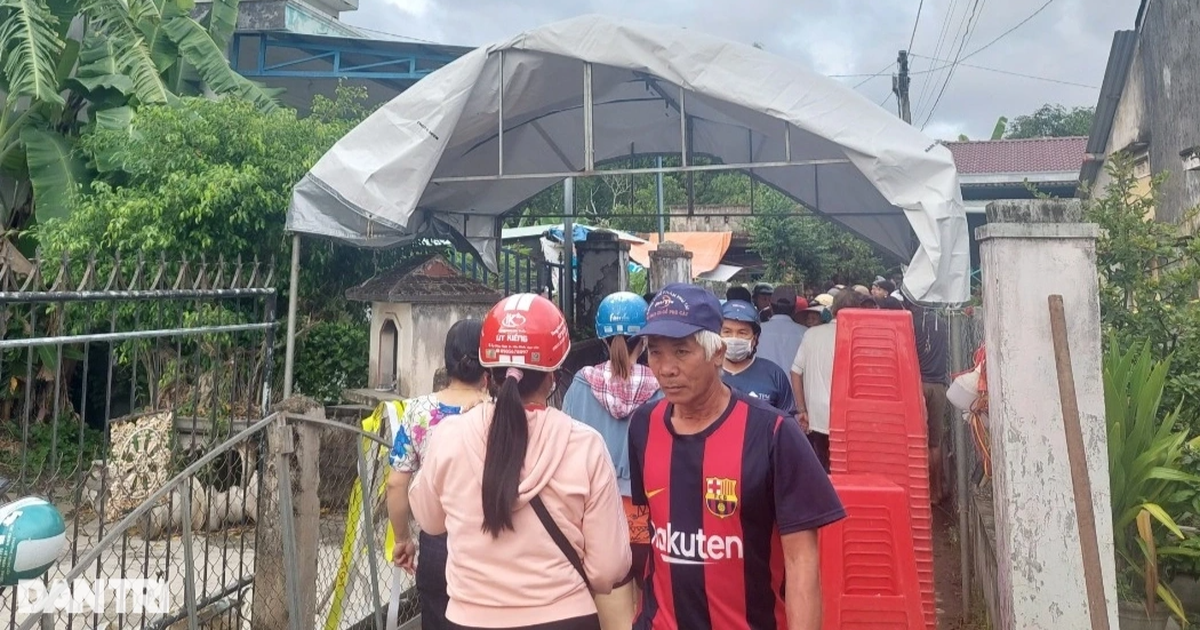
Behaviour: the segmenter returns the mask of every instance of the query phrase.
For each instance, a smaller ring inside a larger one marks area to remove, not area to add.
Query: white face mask
[[[726,347],[726,358],[732,362],[736,363],[746,360],[751,355],[752,349],[752,342],[746,339],[730,337],[723,337]]]

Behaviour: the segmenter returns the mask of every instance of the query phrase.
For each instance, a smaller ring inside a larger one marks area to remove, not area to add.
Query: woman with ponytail
[[[389,458],[392,469],[388,477],[387,503],[389,516],[396,542],[393,551],[393,564],[416,573],[416,586],[420,597],[422,626],[423,630],[440,630],[447,627],[445,613],[448,602],[445,577],[447,546],[445,535],[435,536],[422,530],[417,546],[409,529],[410,517],[409,486],[412,476],[421,468],[429,431],[446,417],[457,415],[477,405],[488,397],[488,377],[479,361],[479,342],[482,322],[478,320],[461,320],[453,325],[448,332],[444,348],[445,368],[450,384],[436,393],[407,400],[399,417],[392,417],[393,448]],[[420,563],[415,562],[417,549],[420,549]]]
[[[608,295],[597,308],[596,336],[606,341],[609,360],[595,366],[585,367],[576,374],[563,402],[563,412],[597,430],[603,437],[615,469],[630,533],[632,560],[631,571],[610,595],[596,597],[604,630],[629,630],[632,625],[642,584],[643,570],[650,551],[650,534],[647,510],[632,505],[628,451],[628,420],[633,411],[643,404],[661,398],[658,382],[648,368],[636,362],[644,349],[643,342],[630,343],[646,322],[647,302],[641,297],[628,291]]]
[[[608,593],[628,573],[630,562],[628,531],[622,512],[616,477],[602,438],[593,430],[545,404],[555,385],[554,373],[565,359],[571,345],[564,317],[550,301],[532,294],[520,294],[504,299],[485,317],[480,343],[480,363],[488,369],[497,388],[495,400],[442,422],[431,435],[422,467],[409,493],[414,514],[423,531],[433,534],[448,533],[449,550],[446,574],[449,597],[446,617],[452,629],[600,630],[594,595]]]

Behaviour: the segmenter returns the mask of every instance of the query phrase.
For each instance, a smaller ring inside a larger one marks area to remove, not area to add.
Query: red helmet
[[[504,299],[493,307],[484,319],[480,341],[480,364],[486,368],[515,367],[547,372],[557,370],[564,362],[570,349],[570,339],[566,321],[563,315],[553,303],[545,298],[534,294],[516,294]]]

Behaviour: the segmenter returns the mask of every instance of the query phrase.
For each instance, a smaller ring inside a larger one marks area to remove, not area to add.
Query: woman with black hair
[[[429,433],[442,419],[463,413],[488,398],[488,375],[479,361],[479,342],[482,323],[478,320],[460,320],[448,330],[444,350],[445,368],[449,381],[447,386],[433,394],[404,401],[402,415],[392,418],[393,447],[389,459],[392,469],[387,482],[387,500],[389,517],[395,536],[393,559],[395,565],[416,573],[416,584],[421,603],[422,629],[429,630],[447,628],[445,613],[448,600],[445,575],[447,548],[446,535],[431,535],[423,531],[419,535],[420,563],[414,562],[417,548],[409,529],[410,516],[409,487],[411,478],[421,467]]]
[[[600,630],[593,594],[607,593],[630,571],[630,553],[628,531],[613,465],[600,434],[545,404],[555,386],[554,372],[562,365],[571,345],[562,313],[549,300],[530,294],[513,295],[495,306],[485,319],[480,344],[480,360],[499,386],[494,403],[486,403],[440,424],[431,436],[424,462],[410,492],[413,512],[423,531],[449,534],[447,618],[451,628],[476,629]]]

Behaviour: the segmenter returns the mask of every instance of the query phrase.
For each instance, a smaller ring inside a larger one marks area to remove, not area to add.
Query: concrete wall
[[[746,222],[750,215],[750,206],[694,206],[693,211],[693,216],[687,216],[687,206],[675,206],[667,210],[672,215],[669,221],[668,231],[675,232],[723,232],[728,231],[740,234],[747,232]]]
[[[1124,151],[1136,157],[1146,157],[1143,151],[1128,151],[1133,144],[1149,142],[1149,120],[1147,114],[1140,46],[1135,51],[1113,121],[1112,129],[1105,150],[1105,156]],[[1101,196],[1111,181],[1107,168],[1103,168],[1097,173],[1096,180],[1091,188],[1095,196]],[[1144,158],[1142,168],[1148,173],[1148,166]]]
[[[1160,192],[1157,216],[1161,221],[1179,222],[1186,212],[1200,203],[1200,173],[1184,171],[1180,154],[1183,150],[1200,145],[1200,57],[1200,4],[1193,0],[1156,0],[1149,3],[1139,38],[1139,62],[1146,97],[1143,102],[1149,119],[1150,151],[1150,167],[1156,173],[1166,170],[1172,173]]]
[[[990,316],[986,320],[987,367],[994,480],[994,502],[1000,619],[992,621],[997,628],[1051,630],[1089,627],[1080,543],[1051,336],[1047,297],[1062,294],[1093,500],[1102,574],[1105,582],[1111,628],[1118,628],[1102,373],[1098,289],[1095,254],[1096,226],[1077,223],[990,223],[978,231],[982,254],[984,303]]]
[[[399,348],[394,373],[398,375],[397,394],[406,397],[419,396],[433,392],[435,372],[444,365],[444,346],[447,333],[452,325],[462,319],[482,319],[493,304],[436,304],[380,303],[372,303],[370,351],[371,363],[370,387],[376,387],[388,370],[380,364],[380,338],[384,322],[390,318],[395,321],[398,329]]]

